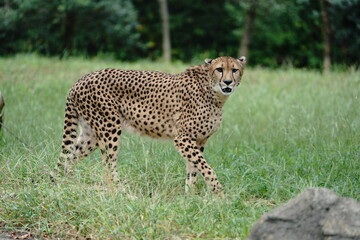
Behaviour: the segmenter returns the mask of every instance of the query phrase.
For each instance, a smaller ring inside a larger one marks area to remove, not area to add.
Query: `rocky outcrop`
[[[284,205],[269,212],[262,216],[260,220],[255,224],[247,240],[360,240],[360,203],[353,199],[338,196],[333,192],[324,188],[310,188],[305,191]]]

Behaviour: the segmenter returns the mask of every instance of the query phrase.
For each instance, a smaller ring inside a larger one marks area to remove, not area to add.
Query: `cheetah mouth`
[[[227,95],[231,94],[233,89],[229,87],[224,87],[226,88],[221,88],[222,92],[226,95]]]

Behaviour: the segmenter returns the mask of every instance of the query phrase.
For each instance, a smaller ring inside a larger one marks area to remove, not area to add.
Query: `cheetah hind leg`
[[[124,189],[123,182],[120,182],[119,177],[117,170],[117,166],[118,150],[120,139],[122,124],[121,126],[122,120],[118,114],[116,114],[116,111],[108,107],[108,111],[115,114],[111,116],[99,116],[98,119],[104,118],[104,122],[97,121],[99,127],[95,128],[95,132],[98,144],[101,151],[105,178],[108,182],[116,184],[120,189]]]
[[[120,116],[117,115],[106,118],[106,124],[100,124],[100,128],[98,128],[102,130],[96,133],[98,139],[99,147],[101,151],[102,156],[102,160],[104,168],[104,179],[111,185],[115,186],[116,190],[126,194],[127,198],[132,200],[137,199],[136,195],[132,192],[130,187],[124,179],[120,180],[118,171],[117,166],[117,162],[119,150],[120,139],[122,126],[121,124],[123,121]]]
[[[78,161],[86,157],[96,150],[98,146],[99,146],[94,133],[91,128],[85,121],[82,117],[79,118],[80,128],[79,126],[80,131],[80,135],[77,140],[77,142],[75,145],[75,151],[74,153],[75,157]]]
[[[94,151],[95,151],[98,145],[95,135],[89,126],[82,117],[77,118],[79,119],[74,119],[71,124],[65,123],[64,133],[63,137],[62,150],[56,167],[50,175],[52,181],[55,181],[55,176],[65,172],[65,175],[71,175],[71,170],[73,165],[74,165]],[[79,137],[77,137],[77,126],[79,123]],[[76,142],[75,142],[71,139],[76,139]]]

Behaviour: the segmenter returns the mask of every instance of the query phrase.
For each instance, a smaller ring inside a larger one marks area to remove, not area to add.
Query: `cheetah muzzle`
[[[205,64],[188,68],[185,72],[174,75],[160,72],[124,70],[108,68],[85,75],[76,82],[68,94],[65,111],[64,130],[61,153],[56,167],[53,176],[60,172],[70,173],[72,165],[92,153],[95,149],[100,148],[105,169],[113,182],[120,183],[116,165],[119,148],[119,139],[123,129],[130,129],[138,133],[155,138],[163,138],[173,140],[175,147],[186,161],[186,191],[195,187],[199,173],[213,192],[219,193],[223,190],[214,171],[203,157],[203,152],[207,139],[219,128],[222,118],[224,104],[240,83],[246,61],[245,56],[237,59],[230,57],[220,57],[215,59],[205,59]]]
[[[232,93],[232,88],[228,87],[223,88],[221,89],[224,94],[229,95]]]

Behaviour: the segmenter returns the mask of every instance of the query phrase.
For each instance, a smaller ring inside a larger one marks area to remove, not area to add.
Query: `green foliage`
[[[249,64],[260,65],[274,67],[288,64],[298,67],[320,68],[322,61],[322,43],[320,5],[318,1],[284,1],[275,0],[271,1],[259,1],[257,7],[257,14],[250,49]],[[244,22],[244,17],[248,8],[249,3],[245,1],[225,1],[221,4],[217,1],[188,1],[174,2],[170,0],[169,5],[172,42],[172,54],[175,59],[189,60],[224,55],[237,55]],[[139,14],[141,41],[147,45],[147,51],[141,56],[156,59],[161,55],[161,29],[157,3],[140,0],[133,0]],[[336,64],[356,64],[360,45],[349,42],[346,46],[351,46],[352,52],[343,47],[337,47],[346,45],[334,42],[332,49]],[[355,36],[359,31],[356,24],[356,14],[352,13],[350,22],[341,20],[338,26],[333,25],[339,20],[332,21],[334,38],[343,39],[344,34],[339,35],[337,29],[344,29]],[[331,16],[338,16],[346,19],[345,13],[356,6],[357,2],[353,1],[342,5],[335,2],[331,5]],[[336,57],[338,54],[341,58]]]
[[[236,56],[239,40],[228,33],[234,29],[235,25],[226,13],[225,4],[218,4],[217,1],[169,1],[169,3],[171,14],[171,25],[174,47],[173,53],[175,57],[184,60],[191,60],[195,56],[202,53],[206,53],[208,58],[213,58],[218,56],[227,55]],[[176,47],[177,46],[188,46],[186,47]]]
[[[161,23],[158,2],[145,0],[65,0],[53,1],[31,0],[3,0],[0,4],[0,56],[20,52],[33,52],[54,56],[83,55],[88,56],[107,55],[124,60],[136,60],[146,58],[154,60],[161,58],[162,43]],[[321,68],[323,59],[323,47],[322,24],[320,10],[320,0],[271,0],[267,1],[233,0],[184,0],[180,1],[168,0],[173,59],[184,61],[195,61],[199,59],[224,55],[237,56],[244,31],[246,14],[251,4],[256,3],[256,12],[250,45],[248,64],[275,68],[284,65],[291,65],[295,67]],[[360,45],[359,39],[360,31],[360,0],[330,0],[329,10],[331,29],[331,48],[333,63],[337,65],[359,65]]]
[[[60,179],[58,184],[51,184],[46,173],[54,168],[60,151],[64,109],[66,96],[74,81],[86,73],[107,67],[154,70],[179,73],[189,66],[179,63],[172,65],[143,61],[130,64],[105,60],[70,58],[63,60],[23,55],[12,57],[0,59],[0,84],[6,103],[4,110],[5,126],[0,133],[0,215],[0,225],[6,230],[29,230],[38,238],[45,237],[67,239],[81,238],[102,239],[231,239],[238,238],[245,239],[252,225],[262,214],[287,201],[308,187],[327,187],[342,195],[360,200],[359,180],[360,176],[360,108],[360,73],[352,70],[327,74],[290,68],[286,70],[246,69],[242,83],[237,91],[225,105],[223,123],[218,132],[210,138],[205,149],[205,156],[218,175],[226,190],[226,198],[218,198],[199,186],[200,195],[184,194],[185,164],[171,142],[156,141],[124,132],[121,138],[120,156],[118,162],[121,177],[128,182],[132,199],[103,182],[101,158],[98,151],[78,164],[72,177]]]
[[[273,0],[271,1],[258,1],[256,7],[256,13],[250,46],[249,56],[248,57],[250,62],[254,62],[259,65],[270,67],[275,67],[283,65],[292,65],[298,67],[304,67],[319,68],[322,61],[322,51],[321,20],[319,16],[319,3],[316,1],[302,1],[301,3],[294,1],[285,1]],[[236,4],[230,1],[228,9],[230,14],[237,23],[237,29],[241,29],[244,24],[244,19],[238,22],[236,12],[241,12],[241,8],[247,10],[247,5],[244,6],[244,2],[240,2]],[[244,32],[238,31],[234,33],[240,39]]]
[[[25,1],[17,0],[8,0],[6,5],[1,9],[3,13],[1,21],[3,23],[0,27],[0,40],[3,44],[0,50],[0,54],[19,52],[35,52],[48,55],[57,55],[62,56],[83,54],[92,56],[100,53],[107,52],[120,59],[133,60],[136,54],[142,47],[138,40],[139,35],[136,31],[137,21],[137,14],[130,0],[106,0],[102,1],[82,0],[70,0],[52,1],[30,0]]]
[[[349,65],[356,63],[359,64],[360,48],[360,0],[331,0],[332,6],[330,10],[330,15],[334,21],[331,21],[333,36],[333,46],[337,46],[333,48],[333,53],[334,61],[338,63]]]

